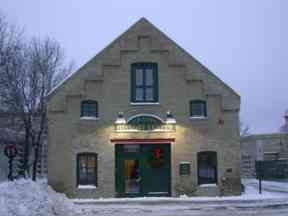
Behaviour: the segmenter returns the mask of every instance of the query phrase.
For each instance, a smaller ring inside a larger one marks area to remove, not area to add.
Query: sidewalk
[[[159,205],[184,206],[189,206],[198,208],[215,207],[239,207],[243,208],[248,207],[267,207],[288,206],[288,190],[285,190],[288,188],[288,184],[284,183],[272,182],[263,182],[263,190],[262,194],[258,194],[258,187],[257,180],[253,179],[246,179],[242,181],[245,185],[245,193],[240,196],[214,197],[188,197],[184,195],[176,198],[174,197],[150,197],[128,198],[112,198],[102,199],[104,198],[96,199],[74,199],[72,200],[75,205],[104,206],[125,206],[129,205],[136,206]]]

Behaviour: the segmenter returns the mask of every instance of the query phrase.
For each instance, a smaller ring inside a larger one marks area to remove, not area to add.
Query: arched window
[[[142,115],[134,117],[133,118],[129,120],[127,124],[129,127],[129,128],[137,130],[146,130],[148,131],[157,129],[161,129],[161,127],[163,124],[163,122],[158,118],[154,116],[146,115]]]
[[[131,102],[137,103],[141,103],[158,102],[158,73],[157,64],[155,63],[135,63],[131,65]]]
[[[98,117],[98,102],[93,100],[86,100],[81,102],[81,117]]]
[[[206,101],[202,100],[191,100],[190,103],[190,117],[207,117],[207,106]]]
[[[77,185],[86,185],[97,186],[97,154],[95,153],[79,153],[77,156]]]
[[[217,153],[213,151],[203,151],[205,152],[200,152],[197,154],[198,168],[198,184],[206,184],[217,183]]]

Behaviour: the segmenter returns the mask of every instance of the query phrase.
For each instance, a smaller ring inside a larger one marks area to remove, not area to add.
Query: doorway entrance
[[[171,153],[170,144],[144,144],[116,144],[115,147],[115,178],[117,196],[122,197],[152,196],[171,196],[171,185],[170,181],[171,175],[171,161],[170,157]]]

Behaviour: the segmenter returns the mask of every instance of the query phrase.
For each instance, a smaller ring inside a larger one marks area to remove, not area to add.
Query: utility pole
[[[256,143],[256,167],[257,175],[259,182],[259,194],[262,194],[262,164],[264,157],[263,144],[262,140],[257,140]]]

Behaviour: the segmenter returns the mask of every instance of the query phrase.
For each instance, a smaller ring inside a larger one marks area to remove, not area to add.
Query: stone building
[[[71,197],[93,198],[102,197],[165,196],[176,196],[180,194],[197,195],[240,195],[240,151],[239,122],[240,96],[205,67],[147,20],[142,18],[50,93],[48,97],[48,182],[54,189],[64,192]]]

